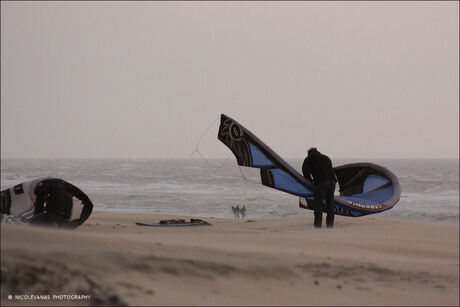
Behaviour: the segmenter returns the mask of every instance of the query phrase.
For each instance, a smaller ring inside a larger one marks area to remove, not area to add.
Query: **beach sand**
[[[186,216],[113,213],[95,213],[77,230],[63,230],[23,225],[1,225],[1,305],[232,305],[444,305],[459,305],[459,226],[392,219],[379,216],[352,218],[337,216],[335,229],[313,229],[313,215],[270,219],[230,219],[203,217],[211,226],[165,228],[136,226],[135,222],[151,223],[170,218],[191,218]]]

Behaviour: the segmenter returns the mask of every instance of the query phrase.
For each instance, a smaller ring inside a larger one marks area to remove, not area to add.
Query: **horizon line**
[[[0,157],[0,160],[62,160],[105,160],[135,160],[139,159],[150,160],[186,160],[190,159],[197,160],[204,160],[203,158],[195,157]],[[459,160],[460,157],[331,157],[332,160],[337,159],[351,160],[352,159],[373,159],[384,160],[399,159],[403,160],[410,159],[417,159],[424,160],[422,159],[430,160],[428,159],[451,160]],[[208,157],[205,159],[220,160],[226,159],[229,157]],[[285,160],[304,159],[306,157],[286,157]]]

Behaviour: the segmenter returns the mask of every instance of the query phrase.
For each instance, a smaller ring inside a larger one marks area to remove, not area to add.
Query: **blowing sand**
[[[214,225],[176,228],[141,227],[134,222],[157,222],[161,219],[191,217],[141,214],[94,213],[86,223],[76,230],[65,230],[17,225],[1,225],[1,305],[275,305],[459,305],[459,225],[446,225],[397,220],[376,216],[357,218],[336,217],[336,227],[332,229],[313,229],[313,216],[270,219],[239,219],[201,218]]]

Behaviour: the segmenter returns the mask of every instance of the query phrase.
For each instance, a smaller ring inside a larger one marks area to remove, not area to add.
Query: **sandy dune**
[[[214,225],[176,228],[140,227],[135,222],[155,222],[167,218],[191,218],[187,217],[142,214],[94,213],[83,226],[74,231],[15,225],[1,225],[1,305],[257,305],[459,305],[459,226],[396,220],[378,216],[357,218],[336,217],[336,227],[332,229],[313,229],[311,217],[293,217],[274,219],[220,219],[209,217],[201,218]]]

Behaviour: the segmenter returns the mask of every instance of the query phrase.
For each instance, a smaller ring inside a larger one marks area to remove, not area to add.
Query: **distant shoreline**
[[[199,158],[192,158],[188,157],[176,158],[168,158],[164,157],[160,158],[127,158],[123,157],[89,158],[43,158],[45,157],[37,158],[31,158],[33,157],[25,158],[14,158],[8,157],[6,158],[2,157],[1,160],[135,160],[133,161],[142,160],[176,160],[183,161],[187,160],[199,161],[203,159]],[[330,157],[334,161],[366,161],[370,162],[372,161],[376,161],[393,160],[391,161],[400,160],[412,160],[410,161],[418,160],[435,161],[442,160],[453,161],[455,160],[460,161],[460,158],[410,158],[346,158],[338,158]],[[207,160],[215,160],[222,161],[228,158],[226,157],[222,157],[218,158],[214,157],[206,157]],[[284,160],[302,160],[306,157],[292,158],[286,157],[288,158],[283,157]]]

